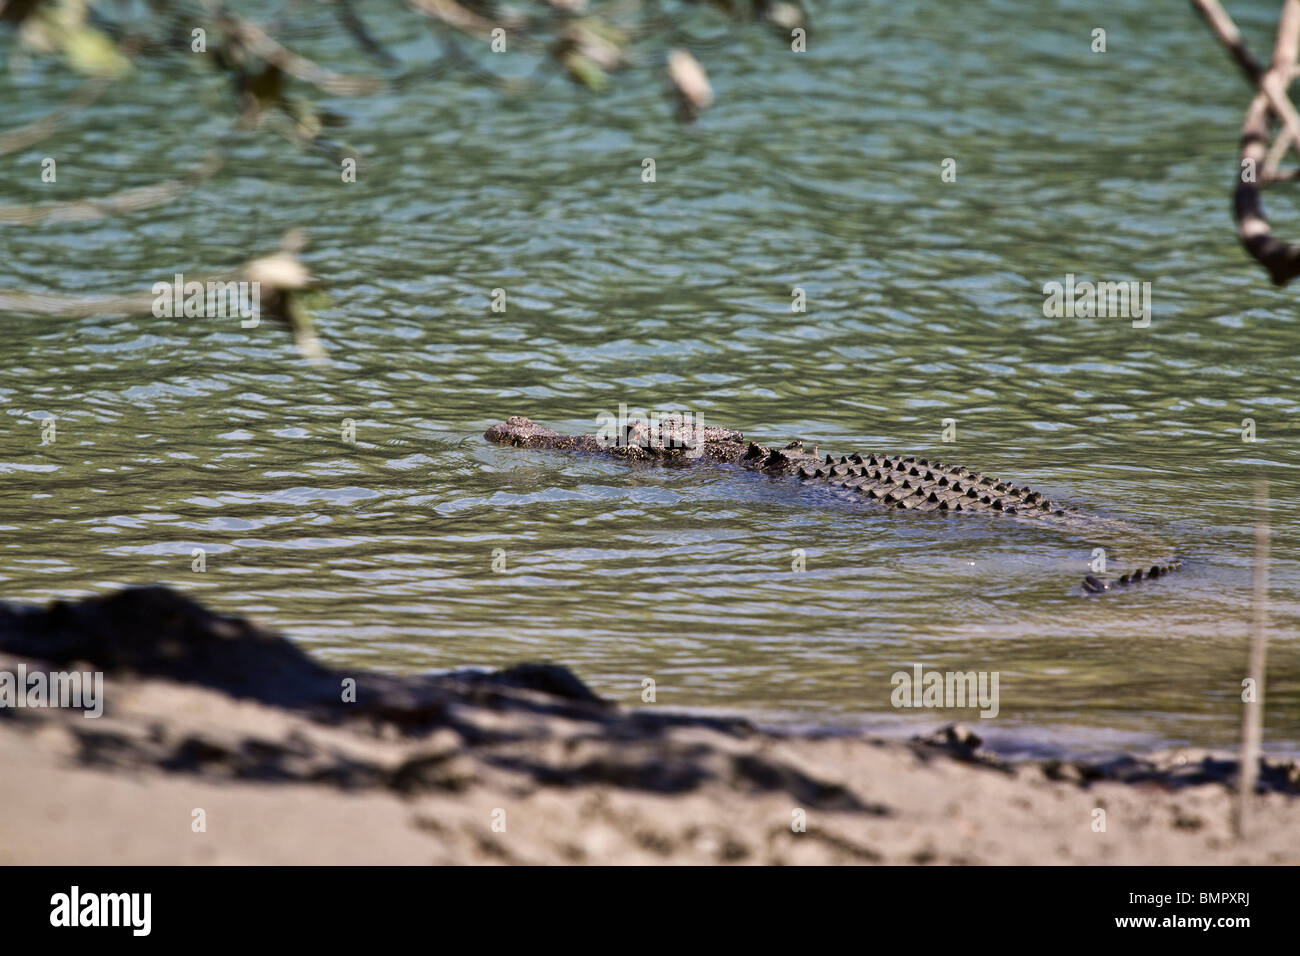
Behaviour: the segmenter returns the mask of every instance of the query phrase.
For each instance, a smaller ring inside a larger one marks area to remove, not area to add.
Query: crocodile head
[[[537,424],[527,417],[513,416],[505,421],[492,426],[486,431],[484,437],[491,442],[521,446],[535,446],[546,447],[553,442],[566,436]]]

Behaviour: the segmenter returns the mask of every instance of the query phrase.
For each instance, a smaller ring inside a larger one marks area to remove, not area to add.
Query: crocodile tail
[[[1113,581],[1103,579],[1091,574],[1087,575],[1083,580],[1083,587],[1086,593],[1098,593],[1119,587],[1123,587],[1164,576],[1182,567],[1184,563],[1179,557],[1162,563],[1153,564],[1149,567],[1140,567],[1119,577]]]

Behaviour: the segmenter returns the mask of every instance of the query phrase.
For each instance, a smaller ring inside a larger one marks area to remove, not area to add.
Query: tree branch
[[[1191,0],[1194,7],[1258,91],[1248,108],[1241,132],[1240,167],[1233,199],[1234,216],[1240,240],[1248,253],[1264,266],[1275,284],[1282,285],[1300,274],[1300,251],[1274,236],[1262,208],[1260,186],[1277,178],[1277,166],[1288,147],[1300,142],[1300,116],[1285,92],[1296,73],[1297,58],[1300,53],[1300,0],[1285,0],[1279,21],[1271,65],[1265,70],[1249,51],[1235,24],[1217,0]],[[1271,150],[1269,116],[1275,116],[1283,126]]]

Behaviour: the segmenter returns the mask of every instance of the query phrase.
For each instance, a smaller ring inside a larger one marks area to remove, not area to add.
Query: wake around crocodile
[[[1113,581],[1089,573],[1083,580],[1083,589],[1090,594],[1160,577],[1183,565],[1159,539],[1129,523],[1063,506],[1035,491],[961,467],[922,458],[878,454],[824,455],[798,439],[779,449],[745,440],[740,430],[694,423],[690,418],[670,417],[652,423],[629,421],[621,435],[566,435],[538,425],[526,417],[515,416],[488,429],[484,437],[494,443],[668,464],[693,462],[737,466],[772,475],[784,475],[854,492],[869,504],[908,511],[997,516],[1050,528],[1117,552],[1128,570]]]

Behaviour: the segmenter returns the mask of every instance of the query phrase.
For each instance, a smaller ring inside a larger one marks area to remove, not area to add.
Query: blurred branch
[[[375,39],[357,13],[349,0],[324,0],[332,5],[336,18],[344,29],[352,36],[356,43],[374,59],[385,66],[397,66],[400,61]]]
[[[91,78],[61,107],[38,120],[0,135],[0,155],[5,155],[30,146],[54,134],[70,115],[96,101],[113,81],[110,77],[99,75]]]
[[[210,52],[205,61],[230,79],[241,128],[283,133],[304,148],[339,153],[321,131],[346,120],[286,91],[292,79],[336,97],[354,97],[406,88],[416,82],[457,68],[475,80],[518,93],[562,74],[592,89],[605,88],[612,73],[638,63],[664,64],[682,118],[694,116],[714,99],[707,73],[676,34],[682,19],[676,6],[670,14],[649,0],[535,0],[527,7],[476,0],[405,0],[401,15],[425,18],[447,54],[394,77],[352,75],[332,70],[282,43],[301,11],[295,7],[282,25],[271,29],[230,12],[220,0],[146,0],[143,17],[139,5],[105,0],[0,0],[0,20],[17,25],[0,36],[38,54],[58,54],[71,69],[97,74],[62,107],[36,121],[0,134],[0,155],[15,152],[55,133],[74,110],[93,104],[110,82],[107,77],[125,72],[137,58],[184,59],[190,68],[193,53]],[[263,313],[290,325],[300,354],[317,360],[325,357],[303,300],[312,283],[297,256],[300,241],[290,232],[280,252],[247,262],[237,270],[203,280],[261,282]],[[215,174],[223,162],[216,154],[183,177],[98,198],[0,207],[0,224],[27,226],[91,220],[160,207]],[[84,297],[0,290],[0,311],[70,318],[153,312],[153,296]],[[791,25],[803,25],[803,11],[794,4],[769,0],[712,0],[712,4],[738,21],[762,20],[787,39]],[[389,68],[403,65],[368,29],[350,0],[320,0],[330,6],[337,25],[365,55]],[[525,68],[536,62],[534,76],[498,75],[481,64],[493,61],[487,45],[474,44],[504,38],[500,53],[525,52]],[[308,31],[291,36],[295,44]]]
[[[221,167],[224,161],[221,155],[213,152],[197,167],[183,177],[144,187],[129,188],[103,198],[62,201],[38,204],[0,206],[0,225],[29,225],[39,223],[85,221],[95,220],[115,215],[123,215],[161,206],[173,201],[186,191],[212,177]]]
[[[474,13],[452,0],[406,0],[409,7],[416,12],[437,20],[463,33],[489,39],[493,29],[499,25]]]
[[[286,233],[277,252],[250,260],[233,270],[209,275],[195,281],[202,283],[257,282],[260,288],[260,316],[274,319],[288,326],[293,334],[296,346],[303,357],[316,361],[326,361],[326,353],[315,333],[311,316],[301,300],[301,295],[313,286],[314,282],[298,257],[305,244],[305,237],[301,230],[293,229]],[[51,293],[34,293],[12,290],[0,290],[0,312],[70,318],[152,314],[158,297],[153,292],[105,297],[88,297]]]
[[[289,28],[278,20],[274,29],[239,16],[219,0],[146,0],[149,11],[147,21],[130,8],[104,0],[0,0],[0,18],[22,24],[20,41],[40,52],[60,51],[71,66],[93,72],[121,72],[137,54],[160,57],[190,52],[190,24],[210,25],[211,61],[231,76],[244,120],[259,120],[268,105],[283,106],[282,75],[332,95],[351,98],[405,86],[422,76],[440,75],[451,65],[481,82],[515,93],[533,90],[559,72],[595,91],[607,87],[610,73],[635,63],[658,62],[671,50],[708,47],[679,35],[685,19],[676,8],[670,13],[649,0],[522,0],[514,6],[481,0],[403,0],[406,9],[432,23],[451,54],[430,70],[426,64],[401,76],[388,78],[336,72],[286,45],[279,35]],[[802,5],[781,0],[707,0],[736,22],[762,22],[787,41],[792,27],[807,25]],[[351,0],[319,0],[329,8],[339,27],[367,57],[390,68],[402,63],[368,28]],[[484,59],[451,43],[453,35],[479,42],[503,39],[502,52],[525,51],[539,60],[535,76],[500,75],[483,67]],[[706,101],[689,95],[699,84],[681,85],[682,71],[673,69],[671,91],[678,102],[682,120],[695,116]],[[297,111],[298,142],[313,145],[311,110]],[[19,134],[46,135],[54,127],[49,122],[10,134],[14,144],[28,141]],[[730,43],[724,35],[713,42]]]
[[[256,24],[227,12],[217,0],[205,0],[205,4],[228,37],[265,62],[271,64],[284,73],[332,95],[345,97],[371,95],[383,88],[385,84],[380,78],[339,74],[287,49]]]
[[[1274,283],[1282,286],[1300,273],[1300,250],[1274,236],[1260,200],[1260,186],[1282,181],[1276,170],[1282,156],[1291,145],[1300,144],[1300,117],[1286,92],[1295,75],[1300,47],[1300,0],[1284,0],[1278,25],[1272,62],[1265,70],[1247,48],[1239,30],[1217,0],[1191,0],[1196,9],[1257,91],[1248,109],[1241,133],[1240,165],[1234,196],[1234,216],[1243,247],[1268,271]],[[1276,141],[1270,150],[1270,117],[1283,124]],[[1288,172],[1287,179],[1294,178],[1295,173]]]
[[[1256,517],[1254,543],[1252,619],[1250,629],[1250,647],[1247,666],[1247,677],[1255,682],[1255,693],[1253,699],[1245,702],[1242,721],[1242,738],[1238,776],[1238,795],[1233,822],[1236,835],[1241,839],[1247,835],[1258,775],[1263,729],[1268,611],[1268,569],[1270,542],[1270,529],[1268,517],[1268,487],[1266,479],[1257,479],[1255,493]]]

